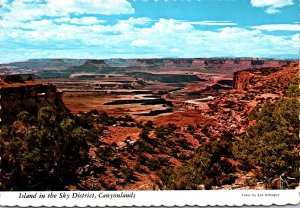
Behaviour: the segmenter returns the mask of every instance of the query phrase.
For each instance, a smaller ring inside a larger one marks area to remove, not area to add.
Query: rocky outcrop
[[[248,114],[255,106],[261,106],[268,101],[274,103],[284,96],[286,90],[293,79],[298,78],[299,68],[299,62],[293,62],[288,66],[280,68],[255,69],[240,71],[235,73],[233,86],[236,88],[220,94],[215,99],[208,102],[209,110],[204,115],[206,115],[212,136],[217,131],[221,132],[226,131],[232,132],[237,139],[244,134],[249,126],[253,124],[248,119]],[[267,74],[265,70],[270,71]]]
[[[291,60],[262,59],[252,58],[236,58],[232,59],[228,58],[166,58],[162,59],[109,59],[104,62],[110,67],[123,67],[135,69],[140,69],[152,71],[162,70],[166,71],[179,70],[190,70],[208,72],[214,73],[215,72],[219,72],[223,73],[225,72],[229,73],[233,73],[234,71],[247,69],[255,67],[259,68],[262,67],[281,67],[289,64],[293,61]]]
[[[45,83],[26,80],[22,79],[22,77],[18,75],[7,75],[1,77],[0,85],[0,89],[1,101],[0,99],[1,107],[0,116],[3,123],[7,123],[14,121],[18,113],[22,111],[27,111],[32,114],[36,114],[39,108],[46,106],[50,106],[58,113],[62,114],[68,112],[68,110],[65,106],[61,98],[61,92],[57,91],[56,87],[54,85]],[[9,80],[9,82],[6,81]]]
[[[233,88],[238,89],[242,89],[244,90],[248,88],[251,84],[256,82],[260,80],[262,80],[263,77],[258,77],[255,75],[245,71],[238,71],[240,72],[235,72],[234,75],[233,84]]]
[[[299,62],[292,62],[289,66],[274,68],[275,67],[261,68],[256,68],[240,71],[234,72],[233,87],[236,89],[242,90],[253,89],[259,89],[264,91],[269,90],[277,91],[275,89],[281,89],[287,86],[294,78],[298,76],[299,66]]]

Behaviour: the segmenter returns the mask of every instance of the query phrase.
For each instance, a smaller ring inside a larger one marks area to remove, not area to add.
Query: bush
[[[290,84],[289,85],[287,91],[287,96],[294,97],[299,97],[300,95],[299,80],[299,78],[294,78]]]
[[[276,104],[271,103],[267,103],[260,109],[255,109],[250,114],[251,117],[256,120],[256,124],[252,125],[247,131],[247,135],[245,136],[244,141],[235,142],[234,147],[234,154],[237,159],[244,162],[245,170],[256,166],[260,166],[264,175],[268,177],[272,177],[286,173],[289,167],[293,167],[296,161],[300,159],[297,150],[299,147],[299,125],[300,123],[298,118],[299,110],[299,101],[295,98],[284,98],[279,100]],[[289,176],[294,177],[294,174]]]
[[[148,130],[149,131],[153,129],[154,125],[155,124],[151,121],[147,121],[144,126],[144,128]]]
[[[194,126],[190,125],[188,125],[187,128],[187,132],[193,135],[194,135],[195,131],[195,130]]]
[[[130,182],[128,181],[133,180],[135,179],[134,175],[134,171],[130,168],[129,167],[125,167],[121,169],[121,171],[123,174],[125,178],[125,182]]]
[[[42,107],[38,112],[37,116],[33,117],[26,112],[21,112],[17,117],[18,120],[9,128],[4,126],[2,127],[3,131],[0,135],[1,147],[1,155],[3,163],[1,163],[1,190],[63,190],[66,183],[72,183],[77,180],[75,173],[77,168],[86,162],[89,148],[87,140],[98,138],[100,135],[95,135],[92,129],[87,129],[83,127],[76,120],[67,117],[62,120],[58,117],[51,107]],[[26,131],[24,134],[22,129],[25,125]]]
[[[228,183],[232,183],[232,180],[226,180],[226,178],[235,171],[235,168],[228,162],[226,158],[232,158],[232,135],[224,132],[224,139],[220,141],[216,140],[201,144],[192,158],[187,161],[183,166],[175,170],[175,171],[170,177],[172,182],[168,181],[167,189],[197,189],[201,184],[205,184],[205,189],[210,189],[214,185],[223,185]]]
[[[144,140],[148,140],[149,138],[148,133],[149,135],[149,130],[147,128],[143,128],[140,134],[139,135],[140,139]]]

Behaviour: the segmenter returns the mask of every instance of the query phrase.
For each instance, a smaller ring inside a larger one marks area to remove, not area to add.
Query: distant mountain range
[[[162,72],[183,71],[219,73],[232,73],[237,70],[241,70],[254,67],[258,68],[265,67],[279,67],[290,64],[295,59],[270,59],[262,58],[264,59],[256,58],[165,58],[161,59],[157,58],[150,59],[147,59],[31,59],[26,61],[9,63],[5,64],[0,64],[0,74],[28,73],[35,74],[44,77],[68,77],[73,74],[83,73],[104,74],[114,73],[121,74],[134,71],[155,72]]]

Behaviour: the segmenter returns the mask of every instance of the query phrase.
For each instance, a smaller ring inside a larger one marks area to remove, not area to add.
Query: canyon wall
[[[21,76],[17,75],[8,75],[0,77],[0,92],[1,98],[0,103],[1,105],[0,116],[3,123],[14,121],[18,113],[22,111],[27,111],[32,114],[36,114],[39,108],[46,106],[51,106],[55,112],[60,113],[65,113],[69,111],[65,106],[61,98],[61,92],[57,91],[56,87],[54,85],[45,83],[28,80],[23,80]]]
[[[0,64],[0,73],[36,73],[43,77],[44,76],[53,76],[68,77],[74,73],[85,72],[107,74],[116,72],[121,74],[129,71],[144,70],[152,72],[189,71],[213,73],[229,73],[231,74],[235,71],[252,68],[273,67],[282,67],[290,64],[294,60],[272,59],[244,58],[162,58],[160,59],[157,58],[153,59],[37,59],[6,64]],[[46,74],[50,72],[50,75]]]
[[[265,89],[271,89],[276,90],[276,88],[281,89],[279,88],[285,87],[295,78],[299,77],[299,62],[296,61],[289,64],[288,66],[280,67],[255,68],[234,72],[233,81],[233,88],[242,90],[251,89],[262,89],[262,87]]]
[[[232,59],[228,58],[168,58],[162,59],[108,59],[104,62],[110,67],[139,67],[143,69],[152,70],[172,70],[176,69],[181,70],[189,70],[215,72],[233,72],[237,70],[242,70],[255,67],[259,68],[262,67],[281,67],[290,64],[293,60],[284,60],[268,59],[246,58],[236,58]]]

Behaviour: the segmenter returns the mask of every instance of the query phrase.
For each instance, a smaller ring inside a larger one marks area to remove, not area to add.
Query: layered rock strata
[[[46,106],[50,106],[58,113],[65,113],[69,111],[65,106],[62,100],[61,96],[61,92],[58,91],[54,85],[40,82],[31,81],[30,75],[27,79],[23,79],[21,75],[6,75],[0,77],[0,92],[1,98],[0,102],[1,106],[0,116],[3,123],[14,121],[18,113],[22,111],[27,111],[32,114],[36,114],[39,108]]]

